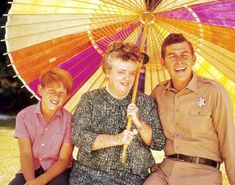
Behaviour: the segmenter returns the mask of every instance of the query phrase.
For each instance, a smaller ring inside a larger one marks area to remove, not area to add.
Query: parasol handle
[[[138,86],[140,74],[141,68],[143,63],[147,63],[149,59],[147,56],[147,61],[144,61],[142,60],[139,67],[138,68],[134,85],[132,97],[132,101],[130,102],[135,103],[136,103],[136,99]],[[129,145],[125,144],[124,143],[122,152],[120,162],[122,166],[126,166],[125,165],[127,158],[127,152],[128,146]],[[144,47],[144,45],[147,35],[149,27],[148,24],[145,24],[144,27],[140,49],[142,51]],[[132,122],[132,117],[130,116],[128,116],[128,120],[127,124],[126,129],[130,131]]]
[[[136,101],[136,99],[138,86],[140,74],[140,70],[142,65],[142,61],[141,64],[138,69],[135,82],[134,85],[132,97],[132,101],[130,102],[135,103]],[[129,145],[125,144],[124,143],[123,148],[120,161],[122,166],[126,166],[125,165],[127,158],[127,152],[128,146]],[[130,131],[132,122],[132,117],[130,116],[128,116],[128,120],[126,128],[129,132]]]

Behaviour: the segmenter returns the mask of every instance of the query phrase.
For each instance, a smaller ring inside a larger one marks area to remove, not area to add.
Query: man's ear
[[[162,57],[161,59],[161,62],[162,66],[165,66],[165,61]]]
[[[43,87],[39,84],[37,87],[37,88],[38,93],[41,97],[43,92]]]
[[[108,79],[110,76],[110,69],[106,69],[106,75]]]
[[[195,64],[196,60],[196,55],[194,53],[193,58],[193,64]]]

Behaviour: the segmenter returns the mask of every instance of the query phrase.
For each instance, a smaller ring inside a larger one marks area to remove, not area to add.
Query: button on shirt
[[[166,155],[176,154],[183,154],[193,156],[198,156],[215,160],[220,162],[224,161],[227,173],[231,184],[235,184],[235,131],[233,119],[233,114],[231,101],[228,95],[222,86],[215,81],[200,77],[193,73],[193,77],[187,86],[179,92],[174,89],[170,80],[160,84],[153,90],[152,95],[156,100],[158,104],[159,114],[162,125],[167,141],[164,150]]]
[[[72,125],[71,123],[72,117],[70,113],[64,109],[58,110],[49,123],[46,123],[41,112],[40,107],[40,101],[38,104],[30,106],[22,110],[17,116],[16,120],[15,137],[18,138],[29,138],[32,144],[33,155],[35,170],[41,166],[46,172],[58,159],[61,147],[63,143],[72,143],[71,138],[71,130]],[[72,155],[71,159],[69,167],[71,166],[72,162]]]

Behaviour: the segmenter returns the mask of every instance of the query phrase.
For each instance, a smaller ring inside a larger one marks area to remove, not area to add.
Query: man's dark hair
[[[184,42],[188,43],[191,51],[192,55],[194,55],[194,49],[191,42],[185,38],[183,34],[176,33],[172,33],[167,36],[162,44],[161,51],[161,56],[164,60],[165,57],[166,49],[167,46],[178,43]]]

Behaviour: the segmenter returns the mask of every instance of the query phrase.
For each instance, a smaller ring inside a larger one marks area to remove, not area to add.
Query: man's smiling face
[[[191,51],[190,48],[189,44],[186,42],[179,42],[181,43],[177,43],[169,45],[166,48],[166,52],[163,61],[168,71],[173,83],[182,83],[187,84],[190,80],[192,76],[192,66],[194,65],[196,57],[195,56]]]

